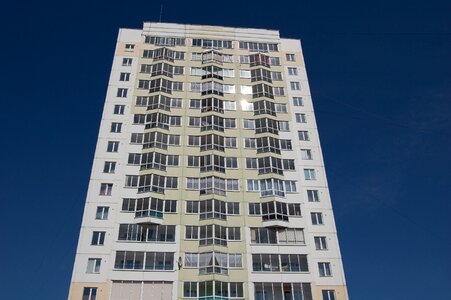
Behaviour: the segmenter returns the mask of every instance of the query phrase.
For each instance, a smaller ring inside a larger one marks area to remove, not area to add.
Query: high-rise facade
[[[91,175],[69,294],[71,300],[95,300],[187,299],[217,300],[262,299],[344,300],[348,297],[322,155],[300,41],[280,38],[278,31],[268,30],[158,23],[144,23],[143,29],[120,29],[118,37]]]

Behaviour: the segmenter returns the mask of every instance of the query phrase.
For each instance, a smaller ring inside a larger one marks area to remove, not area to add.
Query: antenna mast
[[[161,4],[160,11],[160,15],[159,22],[161,23],[163,11],[163,4]]]

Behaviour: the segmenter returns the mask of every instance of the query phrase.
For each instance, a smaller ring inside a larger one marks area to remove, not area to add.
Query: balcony
[[[270,214],[262,215],[262,223],[263,227],[288,227],[289,225],[289,219],[288,215],[276,213],[272,213],[274,214]]]
[[[135,216],[135,221],[134,219],[135,224],[154,224],[161,225],[163,222],[163,213],[162,211],[152,210],[146,210],[142,211],[136,211]]]

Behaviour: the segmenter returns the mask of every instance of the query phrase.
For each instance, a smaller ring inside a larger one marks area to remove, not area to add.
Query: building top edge
[[[168,23],[148,22],[144,22],[143,27],[143,34],[163,34],[171,36],[188,37],[198,36],[199,37],[220,36],[226,38],[252,40],[260,40],[275,41],[280,39],[279,31],[277,30],[246,28],[242,28],[206,25],[196,25],[186,24]]]

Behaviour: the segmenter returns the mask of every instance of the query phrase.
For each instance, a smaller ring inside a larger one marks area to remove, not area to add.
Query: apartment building
[[[70,300],[124,300],[165,299],[237,300],[244,299],[267,300],[347,300],[348,296],[320,144],[300,40],[281,38],[276,30],[251,29],[162,23],[144,23],[143,29],[120,29],[118,36],[86,201],[69,294]]]

